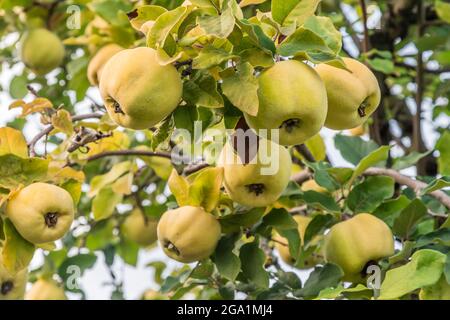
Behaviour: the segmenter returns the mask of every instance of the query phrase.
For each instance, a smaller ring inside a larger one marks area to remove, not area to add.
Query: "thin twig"
[[[49,125],[35,136],[28,144],[29,151],[30,157],[32,157],[36,156],[35,146],[39,140],[45,136],[49,135],[52,130],[54,129],[54,125]],[[104,115],[102,114],[94,113],[90,113],[90,114],[79,115],[75,116],[72,117],[72,122],[88,119],[100,118]]]

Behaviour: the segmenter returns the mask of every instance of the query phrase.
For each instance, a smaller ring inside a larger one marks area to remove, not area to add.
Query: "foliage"
[[[82,274],[96,264],[104,263],[111,272],[112,299],[123,299],[123,283],[115,277],[112,266],[116,260],[136,267],[140,246],[121,235],[120,226],[134,208],[140,209],[147,219],[157,219],[168,209],[186,205],[201,206],[218,218],[222,228],[222,236],[212,258],[188,265],[167,266],[165,261],[153,261],[146,267],[154,269],[154,279],[142,279],[157,284],[162,298],[180,299],[189,295],[199,299],[233,299],[242,295],[249,299],[416,299],[421,288],[436,284],[443,274],[450,285],[450,220],[449,216],[450,156],[449,142],[450,54],[450,4],[442,0],[399,1],[269,0],[148,0],[22,1],[0,0],[0,74],[2,78],[13,68],[19,70],[1,89],[15,101],[9,106],[16,117],[0,129],[0,240],[5,267],[14,272],[29,264],[34,251],[43,251],[45,263],[30,272],[30,281],[48,274],[64,282],[66,291],[86,297],[82,287],[70,285],[70,266],[77,266]],[[223,171],[215,166],[213,152],[195,153],[190,164],[169,159],[172,149],[204,150],[215,143],[206,129],[241,129],[243,112],[254,115],[258,112],[258,75],[279,60],[295,59],[313,64],[325,63],[345,69],[342,56],[356,57],[370,67],[377,77],[383,95],[380,107],[364,126],[365,137],[351,136],[344,132],[334,135],[334,147],[318,134],[305,143],[308,153],[298,146],[288,148],[294,162],[292,180],[278,201],[265,208],[247,208],[234,203],[223,190]],[[175,66],[183,79],[183,98],[176,110],[151,130],[134,131],[120,128],[110,120],[87,77],[87,66],[97,50],[108,43],[115,43],[125,48],[146,46],[157,50],[159,64]],[[304,281],[280,260],[272,240],[273,231],[282,234],[298,268],[307,258],[320,252],[323,236],[331,226],[358,213],[370,213],[381,219],[392,229],[396,242],[396,254],[376,262],[383,275],[381,290],[372,290],[368,282],[344,284],[341,267],[323,261],[315,266]],[[55,184],[69,191],[78,209],[71,231],[58,243],[34,245],[22,238],[5,214],[5,203],[25,186],[37,181]],[[46,76],[37,76],[21,63],[17,48],[24,32],[35,27],[46,27],[63,39],[66,52],[63,64]],[[292,214],[302,214],[313,218],[301,240]],[[43,133],[39,143],[26,130],[27,124],[39,120]],[[302,190],[302,173],[312,177],[323,190]],[[330,161],[333,150],[348,163],[348,167],[335,167]],[[180,128],[196,136],[188,144],[177,135]],[[376,28],[371,24],[365,35],[365,13],[382,26]],[[92,113],[80,112],[86,104]],[[202,131],[194,127],[197,122],[202,123]],[[2,102],[3,112],[9,107]],[[437,136],[436,142],[427,136]],[[150,250],[160,250],[155,244]]]

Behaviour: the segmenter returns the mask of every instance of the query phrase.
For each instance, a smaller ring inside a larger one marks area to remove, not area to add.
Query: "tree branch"
[[[45,136],[49,134],[54,129],[54,125],[49,125],[35,136],[28,144],[29,151],[30,157],[35,157],[36,155],[35,146],[40,139]],[[88,114],[73,116],[72,118],[72,122],[88,119],[100,118],[104,115],[103,114],[95,113],[92,113]]]
[[[378,168],[373,167],[368,169],[362,174],[365,176],[380,176],[378,175],[388,176],[394,179],[398,184],[406,186],[414,190],[417,195],[428,185],[420,180],[415,180],[392,169]],[[444,192],[439,190],[438,191],[434,191],[428,194],[440,202],[446,207],[450,210],[450,196]],[[304,183],[306,181],[312,177],[312,173],[308,170],[305,170],[293,176],[291,179],[300,184]]]
[[[140,150],[118,150],[114,151],[108,151],[96,154],[86,159],[88,162],[97,160],[103,158],[113,156],[133,156],[154,157],[161,157],[169,159],[172,159],[172,155],[170,153],[160,152],[156,152]]]
[[[362,13],[363,27],[363,38],[361,47],[363,52],[364,53],[368,52],[370,48],[369,35],[367,24],[367,10],[365,0],[360,0],[360,5]]]

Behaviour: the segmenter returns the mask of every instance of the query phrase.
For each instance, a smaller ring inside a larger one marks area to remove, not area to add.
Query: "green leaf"
[[[339,134],[334,137],[335,146],[340,152],[343,158],[347,161],[356,166],[362,159],[378,148],[377,144],[370,140],[366,141],[359,137],[349,136]]]
[[[130,24],[139,32],[141,28],[144,23],[148,21],[155,21],[159,16],[167,11],[168,10],[163,7],[154,5],[142,5],[144,6],[139,6],[133,13],[133,18],[130,19]]]
[[[176,29],[185,17],[186,17],[187,9],[186,7],[180,6],[180,7],[162,14],[156,19],[154,24],[150,31],[147,35],[147,46],[154,48],[163,48],[165,44],[166,40],[172,32],[176,32]]]
[[[352,177],[348,183],[348,185],[351,185],[355,179],[359,176],[367,169],[372,166],[378,165],[381,161],[382,162],[387,160],[390,148],[389,146],[381,146],[376,150],[372,152],[368,155],[362,159],[355,169],[353,173]]]
[[[9,219],[5,219],[3,225],[3,230],[6,240],[3,245],[2,253],[3,257],[3,263],[6,268],[10,273],[14,274],[19,271],[22,270],[28,266],[32,259],[35,251],[35,246],[31,243],[24,239],[17,231],[12,223]]]
[[[223,78],[222,89],[224,94],[230,101],[233,105],[242,111],[253,116],[257,115],[259,107],[258,89],[259,85],[258,79],[254,75],[254,68],[248,63],[238,64],[236,72]]]
[[[394,193],[394,181],[391,177],[381,176],[375,176],[371,177],[368,177],[361,183],[355,186],[350,192],[347,199],[347,206],[355,213],[370,213],[376,209],[384,200],[392,197]]]
[[[318,16],[311,15],[305,22],[304,27],[314,32],[322,38],[329,49],[330,48],[336,54],[340,52],[342,45],[342,35],[335,27],[332,20],[328,17]]]
[[[318,234],[325,230],[327,228],[333,223],[334,219],[333,215],[329,214],[317,214],[311,221],[308,225],[305,231],[305,233],[303,239],[303,246],[307,246],[312,239]]]
[[[205,211],[210,212],[215,209],[219,202],[220,198],[220,189],[222,185],[223,177],[223,168],[219,167],[213,167],[204,169],[196,175],[195,179],[191,185],[189,189],[189,199],[188,204],[194,206],[198,206],[203,207]]]
[[[261,288],[269,288],[269,275],[265,269],[264,266],[266,259],[264,252],[260,249],[258,243],[259,242],[256,238],[253,242],[244,244],[241,248],[239,257],[241,261],[241,267],[243,275],[251,282],[257,286]]]
[[[22,75],[23,76],[15,76],[11,81],[9,87],[9,92],[12,98],[15,99],[21,99],[25,97],[28,93],[28,89],[27,87],[28,81],[27,77]]]
[[[189,104],[194,105],[199,107],[214,108],[220,108],[224,106],[224,102],[222,98],[217,89],[217,82],[209,73],[205,72],[197,72],[193,78],[189,80],[184,82],[183,93],[183,99]]]
[[[437,13],[440,18],[448,23],[450,23],[450,3],[442,1],[443,0],[436,0],[435,3],[435,8]]]
[[[215,46],[208,45],[200,51],[199,55],[193,59],[193,69],[207,69],[213,67],[231,59],[239,57],[228,52],[223,49],[214,47]]]
[[[206,280],[213,274],[214,270],[214,266],[211,262],[210,260],[206,260],[201,262],[191,271],[190,278],[195,279]]]
[[[71,291],[77,291],[77,287],[74,288],[70,285],[75,285],[69,280],[75,276],[77,280],[83,275],[85,271],[93,267],[97,260],[97,256],[91,252],[86,254],[79,254],[65,259],[58,269],[58,275],[62,278],[65,285],[65,289]]]
[[[431,151],[430,151],[423,153],[419,153],[414,151],[409,154],[403,157],[397,158],[395,158],[393,162],[392,169],[399,171],[400,170],[408,168],[412,166],[415,166],[419,160],[431,153]]]
[[[153,133],[151,139],[151,150],[155,150],[162,145],[164,146],[169,143],[172,134],[174,129],[174,123],[173,118],[172,116],[168,116],[158,124],[156,129]]]
[[[313,207],[317,207],[321,209],[327,210],[333,212],[340,212],[341,209],[334,199],[331,195],[321,193],[313,191],[307,191],[298,197],[294,197],[302,200],[307,204]]]
[[[416,242],[415,247],[419,248],[430,244],[438,244],[443,245],[449,247],[450,245],[450,228],[442,228],[424,235],[418,238]]]
[[[294,293],[299,296],[306,298],[312,298],[317,296],[324,289],[338,286],[339,282],[343,275],[343,272],[339,266],[332,264],[328,263],[321,267],[315,267],[314,271],[310,275],[308,279],[305,283],[303,288]]]
[[[424,249],[416,252],[413,255],[410,262],[405,265],[388,271],[382,284],[381,287],[379,299],[383,300],[396,299],[425,286],[431,285],[437,282],[441,276],[447,256],[435,250]]]
[[[236,234],[226,235],[220,239],[214,254],[212,258],[221,276],[231,281],[234,281],[238,275],[241,269],[241,261],[233,252],[236,241],[240,238],[240,233],[234,233]]]
[[[439,173],[443,175],[450,175],[450,131],[446,130],[442,134],[440,138],[437,142],[436,144],[436,148],[439,152],[440,154],[438,158],[438,163]]]
[[[126,173],[130,171],[133,165],[131,161],[126,161],[115,164],[105,175],[98,175],[92,178],[90,185],[90,190],[87,195],[89,197],[93,197],[97,195],[104,187],[111,184]]]
[[[313,15],[316,10],[320,0],[272,0],[271,7],[272,15],[273,19],[281,25],[285,26],[293,24],[297,26],[301,26],[309,17]]]
[[[397,199],[391,199],[384,202],[373,212],[373,216],[374,215],[382,220],[392,227],[393,223],[395,219],[400,213],[404,209],[410,204],[411,200],[404,195],[400,195]]]
[[[428,186],[424,188],[421,192],[422,195],[428,194],[434,191],[442,189],[450,186],[450,176],[445,176],[438,179],[433,180],[432,182],[428,184]]]
[[[374,59],[368,59],[366,60],[371,69],[382,72],[385,74],[390,74],[394,72],[395,70],[395,66],[392,60],[386,59],[376,58],[372,58]]]
[[[278,53],[285,57],[292,56],[307,59],[315,63],[328,62],[337,59],[336,53],[331,50],[320,36],[311,30],[304,27],[298,29],[283,42],[278,49]]]
[[[297,229],[297,223],[290,213],[284,209],[272,209],[268,214],[264,216],[263,221],[265,224],[277,229],[278,230]]]
[[[24,159],[12,154],[8,154],[0,156],[0,187],[11,189],[16,187],[22,184],[27,185],[33,182],[44,180],[47,175],[49,160],[38,158],[30,158]]]
[[[117,26],[122,26],[122,27],[128,23],[128,20],[125,13],[132,10],[132,4],[125,1],[117,0],[102,0],[89,3],[89,8],[111,24]]]
[[[238,232],[242,228],[247,228],[252,226],[260,220],[264,213],[264,208],[253,208],[247,212],[241,213],[237,213],[224,216],[219,218],[219,221],[221,225],[223,233],[227,233]]]
[[[136,243],[132,241],[128,240],[124,238],[121,238],[121,240],[117,247],[117,252],[119,255],[124,261],[126,263],[132,266],[136,266],[137,265],[139,249],[139,245]]]
[[[414,232],[416,224],[420,219],[426,215],[428,211],[426,207],[420,199],[414,199],[399,215],[394,221],[393,230],[394,234],[400,236],[401,238],[408,239],[410,235]]]
[[[242,30],[244,32],[248,35],[250,40],[257,46],[262,49],[273,54],[276,52],[276,47],[272,39],[267,36],[259,25],[252,23],[245,19],[237,21],[239,26]]]
[[[123,195],[116,193],[110,187],[106,187],[108,188],[101,189],[99,193],[95,197],[92,202],[92,210],[94,218],[97,221],[105,219],[112,215],[117,204],[121,202],[123,198]]]
[[[200,27],[205,31],[207,35],[212,35],[224,39],[228,37],[232,32],[234,28],[235,22],[235,18],[231,8],[227,8],[227,9],[223,11],[220,15],[216,16],[207,16],[199,17],[197,21]]]

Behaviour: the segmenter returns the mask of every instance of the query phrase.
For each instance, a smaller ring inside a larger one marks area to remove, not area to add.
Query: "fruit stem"
[[[301,120],[296,118],[292,118],[292,119],[285,120],[280,126],[279,128],[281,129],[285,129],[288,133],[291,133],[295,128],[299,128]]]
[[[49,212],[44,215],[46,225],[50,228],[52,228],[56,226],[58,221],[58,213],[56,212]]]
[[[258,184],[251,184],[244,186],[247,188],[250,193],[254,193],[257,196],[264,193],[265,187],[265,185],[260,183],[256,183]]]
[[[4,295],[8,294],[13,288],[14,286],[12,281],[6,281],[2,283],[0,289],[1,294]]]

